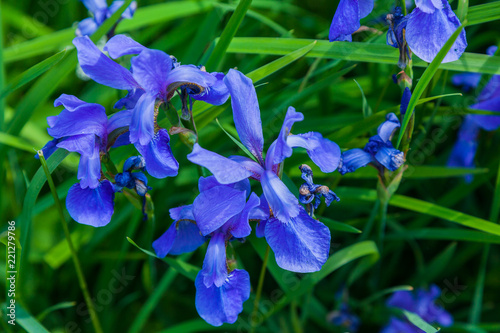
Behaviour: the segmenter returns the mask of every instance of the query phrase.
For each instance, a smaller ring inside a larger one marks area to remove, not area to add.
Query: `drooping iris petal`
[[[306,149],[309,156],[314,163],[320,167],[321,171],[327,173],[335,171],[339,165],[341,154],[340,147],[334,142],[327,139],[323,138],[321,134],[316,132],[310,132],[304,134],[292,135],[287,138],[287,143],[292,147],[301,147]]]
[[[231,96],[231,102],[235,126],[241,141],[258,160],[262,160],[262,155],[264,140],[262,132],[262,126],[258,101],[254,85],[250,79],[240,72],[234,69],[230,69],[224,80]]]
[[[298,200],[290,191],[277,175],[267,169],[263,174],[261,180],[262,189],[268,203],[275,217],[281,221],[286,222],[291,218],[297,216],[299,213],[299,207]]]
[[[207,289],[203,282],[203,276],[201,272],[197,275],[195,282],[196,292],[195,306],[200,316],[208,323],[213,326],[220,326],[224,323],[228,323],[233,324],[237,319],[239,314],[243,309],[243,303],[250,297],[250,281],[249,274],[244,270],[236,269],[229,274],[224,284],[220,287],[213,285]]]
[[[342,160],[339,167],[339,172],[342,176],[347,173],[353,172],[359,168],[368,165],[372,160],[372,156],[368,153],[361,149],[355,148],[356,149],[351,149],[342,153]]]
[[[246,197],[246,193],[232,188],[228,186],[220,185],[200,193],[194,201],[193,206],[193,214],[200,230],[203,235],[208,235],[220,227],[232,217],[241,212],[245,206]]]
[[[71,111],[65,109],[57,116],[51,118],[49,122],[50,128],[46,129],[51,137],[58,138],[75,135],[92,134],[96,135],[101,138],[105,138],[107,134],[107,125],[108,119],[106,115],[104,107],[98,104],[86,103]]]
[[[166,93],[167,82],[167,78],[172,68],[172,60],[168,54],[158,50],[144,49],[139,55],[131,59],[131,68],[135,79],[148,94],[158,97],[158,94]]]
[[[375,159],[386,168],[391,171],[395,171],[405,162],[404,153],[392,147],[383,146],[379,148],[379,149],[375,155]]]
[[[275,145],[272,156],[268,153],[266,157],[266,163],[268,170],[270,166],[267,161],[272,161],[274,165],[281,163],[284,159],[290,157],[294,151],[292,149],[293,145],[287,144],[287,139],[294,123],[303,120],[304,118],[303,114],[295,111],[294,107],[289,107],[286,114],[283,124],[278,137],[275,142]]]
[[[177,176],[179,165],[172,153],[169,143],[170,140],[167,129],[160,129],[148,144],[144,146],[139,144],[135,144],[136,148],[144,158],[146,162],[146,171],[152,176],[159,179],[163,178]]]
[[[260,177],[263,172],[264,172],[264,168],[258,163],[251,159],[247,157],[234,155],[235,156],[230,156],[229,159],[236,162],[246,169],[251,172],[252,176],[251,177],[255,179],[260,181]]]
[[[416,7],[426,13],[434,13],[436,9],[440,11],[443,7],[441,0],[415,0],[415,3]]]
[[[360,10],[358,0],[340,0],[339,4],[335,13],[330,27],[329,34],[329,38],[330,42],[337,41],[352,41],[352,36],[350,35],[360,28]]]
[[[154,134],[154,113],[155,103],[156,97],[152,95],[148,94],[143,94],[139,99],[135,107],[132,112],[131,120],[130,125],[130,139],[132,143],[139,143],[144,146],[148,144],[151,140]]]
[[[500,127],[500,94],[498,97],[483,101],[470,106],[471,109],[480,110],[490,111],[494,111],[499,112],[499,116],[489,115],[470,115],[471,120],[475,122],[478,126],[487,131],[493,131]]]
[[[61,94],[54,102],[54,107],[57,107],[63,105],[66,110],[70,111],[74,111],[79,107],[89,103],[87,103],[81,100],[75,96],[66,94]]]
[[[108,41],[104,47],[104,51],[108,52],[111,58],[115,59],[125,55],[139,54],[147,48],[145,47],[131,38],[127,36],[121,34],[113,37]]]
[[[79,183],[73,185],[69,190],[66,200],[66,205],[69,213],[73,219],[79,223],[99,227],[107,225],[110,221],[114,210],[114,194],[113,185],[107,180],[103,180],[97,188],[93,189],[89,188],[82,189]]]
[[[393,134],[396,129],[400,127],[400,123],[398,118],[397,117],[394,113],[389,113],[386,117],[386,121],[385,121],[380,125],[379,126],[377,130],[378,135],[383,142],[386,143],[391,140]],[[406,97],[403,92],[403,99],[404,97],[406,103],[406,99],[408,98],[408,94]],[[411,94],[410,92],[410,96],[411,98]],[[402,104],[403,106],[403,101]]]
[[[214,285],[218,287],[222,286],[228,275],[226,260],[226,244],[225,233],[217,232],[212,235],[210,240],[204,260],[201,272],[203,276],[203,284],[208,288]]]
[[[324,224],[310,217],[301,206],[300,213],[286,222],[282,222],[276,219],[271,219],[267,221],[265,229],[265,236],[268,243],[275,254],[277,264],[282,268],[290,271],[303,273],[319,271],[328,258],[330,245],[330,231]]]
[[[427,62],[431,62],[450,37],[460,25],[460,22],[452,10],[448,2],[443,0],[443,9],[437,10],[430,14],[424,12],[418,8],[414,9],[408,18],[406,32],[406,39],[409,47],[418,57]],[[465,31],[463,29],[460,34],[442,62],[445,63],[459,59],[467,46]]]
[[[83,135],[76,135],[64,138],[57,143],[57,147],[65,149],[71,152],[77,152],[82,155],[86,155],[90,156],[95,155],[96,151],[96,136],[93,134],[85,134]]]
[[[212,75],[218,80],[210,87],[200,94],[194,95],[192,97],[193,99],[203,101],[210,104],[215,105],[221,105],[225,103],[229,97],[229,91],[225,83],[224,84],[224,79],[225,75],[219,72],[209,73]]]
[[[98,49],[88,36],[74,38],[73,43],[78,51],[78,57],[79,63],[83,71],[96,82],[116,89],[131,90],[140,87],[129,71],[106,56]]]
[[[249,219],[256,217],[252,216],[252,212],[255,208],[259,206],[260,202],[259,197],[255,193],[251,193],[249,198],[243,209],[239,214],[235,216],[223,227],[224,230],[227,224],[227,228],[231,235],[237,238],[243,238],[249,236],[251,232],[251,227],[249,223]]]
[[[224,184],[228,184],[237,182],[249,177],[253,174],[238,163],[220,155],[202,148],[196,143],[193,147],[193,151],[187,156],[188,160],[194,163],[202,166],[208,169],[216,178],[219,183]]]

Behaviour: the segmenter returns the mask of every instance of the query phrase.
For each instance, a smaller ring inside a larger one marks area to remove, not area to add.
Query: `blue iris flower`
[[[177,175],[178,169],[178,164],[172,154],[169,144],[170,139],[167,131],[158,127],[156,122],[159,104],[169,101],[177,89],[188,86],[192,88],[192,98],[218,105],[224,103],[229,96],[220,73],[208,73],[195,66],[189,65],[180,65],[175,59],[162,51],[149,49],[136,42],[132,39],[123,35],[117,35],[110,39],[104,48],[113,59],[126,55],[137,55],[131,58],[131,70],[126,69],[103,54],[87,36],[75,38],[73,42],[78,51],[78,59],[83,71],[96,82],[117,89],[128,90],[128,95],[116,103],[115,108],[126,107],[130,115],[130,122],[128,140],[132,143],[145,159],[148,171],[153,177],[160,178]]]
[[[400,121],[394,113],[387,114],[386,120],[378,128],[377,135],[371,137],[363,149],[356,148],[345,151],[342,155],[342,159],[339,168],[339,172],[343,175],[347,173],[352,172],[371,163],[379,170],[385,168],[391,171],[395,171],[403,164],[405,159],[403,153],[395,148],[392,144],[391,139],[396,129],[400,127]]]
[[[80,223],[95,226],[103,226],[110,222],[113,211],[114,190],[111,182],[103,177],[101,173],[101,154],[105,154],[109,147],[108,134],[116,130],[116,124],[123,124],[126,114],[119,112],[108,119],[106,115],[104,107],[98,104],[84,102],[73,96],[62,94],[54,103],[55,107],[63,105],[65,109],[57,116],[48,117],[47,121],[49,125],[48,132],[54,139],[47,144],[42,150],[47,158],[59,147],[80,154],[80,159],[77,178],[81,181],[71,187],[66,200],[67,208],[73,219]]]
[[[230,184],[220,184],[213,175],[206,178],[200,177],[199,186],[200,193],[191,205],[170,210],[171,216],[175,221],[165,233],[152,244],[158,257],[163,257],[169,254],[180,254],[195,250],[208,239],[209,243],[202,268],[195,281],[196,290],[196,307],[200,316],[211,325],[219,326],[225,323],[234,323],[238,315],[243,309],[243,302],[249,298],[250,290],[249,274],[245,271],[236,269],[229,272],[226,255],[226,247],[229,241],[247,237],[252,232],[248,221],[262,218],[263,214],[259,207],[260,200],[254,193],[250,193],[250,185],[248,179],[244,179],[236,183]]]
[[[387,37],[387,44],[400,49],[400,60],[398,64],[401,68],[405,67],[411,57],[408,48],[421,59],[430,63],[451,36],[460,25],[460,21],[452,10],[447,0],[415,0],[416,7],[410,14],[405,17],[401,14],[401,9],[398,7],[393,15],[389,15],[388,19],[390,26]],[[460,58],[467,46],[466,35],[464,29],[462,31],[442,62],[445,63],[454,61]]]
[[[448,166],[457,167],[467,167],[471,168],[475,167],[474,160],[478,145],[478,139],[481,129],[488,131],[494,131],[500,127],[500,116],[468,114],[464,119],[459,131],[457,140],[453,148],[448,161]],[[476,103],[470,106],[470,109],[500,112],[500,75],[494,75],[483,89],[479,95]],[[457,74],[451,80],[458,85],[462,85],[467,90],[476,88],[481,78],[480,74],[470,73],[472,75]],[[488,48],[487,54],[491,56],[497,51],[496,45]],[[471,174],[465,177],[466,182],[471,182],[473,178]]]
[[[116,0],[108,7],[106,0],[81,0],[85,6],[89,11],[93,17],[87,18],[78,23],[78,26],[76,32],[76,36],[88,36],[93,34],[104,22],[107,19],[121,7],[125,2],[121,0]],[[134,0],[124,12],[121,17],[122,18],[128,19],[132,18],[137,8],[137,2]]]
[[[429,323],[436,323],[444,327],[452,326],[453,322],[453,319],[451,315],[441,307],[435,303],[441,293],[440,288],[433,284],[428,291],[421,288],[415,292],[405,291],[398,291],[391,296],[387,302],[387,306],[400,308],[419,315],[422,319]],[[382,329],[381,333],[397,333],[402,332],[413,333],[419,333],[421,330],[407,321],[392,317],[389,324]]]
[[[340,160],[340,149],[337,144],[322,137],[320,133],[312,132],[295,135],[289,133],[294,122],[303,120],[303,116],[292,107],[288,109],[279,137],[271,144],[264,161],[263,152],[264,140],[256,91],[251,80],[237,70],[230,69],[224,80],[230,92],[234,120],[236,129],[243,144],[254,157],[255,161],[247,157],[235,156],[228,158],[207,150],[195,144],[192,153],[187,156],[190,161],[207,168],[221,184],[228,184],[251,178],[260,181],[268,206],[266,210],[269,216],[260,226],[265,226],[265,238],[274,252],[278,265],[285,269],[298,272],[310,272],[319,270],[329,256],[330,233],[328,228],[320,222],[310,217],[295,197],[277,175],[280,164],[291,155],[294,147],[302,147],[306,149],[310,157],[320,168],[323,172],[332,172],[336,170]]]
[[[374,0],[340,0],[339,4],[334,15],[330,28],[329,37],[330,42],[337,41],[352,41],[352,34],[360,28],[360,19],[365,17],[373,10]]]

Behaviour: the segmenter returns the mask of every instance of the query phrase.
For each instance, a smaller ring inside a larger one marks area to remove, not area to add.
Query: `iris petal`
[[[113,37],[107,42],[104,48],[104,51],[107,51],[111,58],[115,59],[125,55],[138,54],[147,48],[135,41],[131,38],[121,34]]]
[[[262,176],[261,181],[263,192],[275,217],[281,221],[286,223],[289,219],[298,215],[299,213],[299,207],[298,200],[290,191],[282,181],[271,171],[267,170]]]
[[[286,114],[283,124],[278,137],[275,142],[274,150],[269,149],[273,153],[266,156],[266,161],[272,161],[274,165],[281,163],[284,159],[290,157],[293,151],[292,149],[293,145],[288,145],[287,140],[293,125],[296,122],[302,121],[304,118],[303,114],[295,111],[294,107],[289,107]],[[269,170],[271,166],[268,162],[266,164]]]
[[[262,155],[264,140],[262,130],[262,126],[259,106],[255,89],[251,79],[250,79],[240,72],[234,69],[230,69],[224,80],[231,96],[231,103],[233,111],[233,115],[235,126],[241,141],[257,159],[262,160]]]
[[[301,207],[299,215],[284,223],[276,219],[271,219],[266,223],[265,232],[266,239],[275,254],[277,264],[282,268],[290,271],[303,273],[319,271],[328,258],[330,245],[330,231],[325,225],[309,216],[305,210]]]
[[[159,179],[163,178],[177,176],[179,165],[172,153],[169,143],[170,139],[167,130],[163,129],[160,129],[148,144],[144,146],[136,143],[135,146],[144,158],[146,162],[146,171],[152,176]]]
[[[352,41],[352,36],[350,35],[360,28],[360,10],[358,0],[341,0],[334,15],[330,28],[329,33],[329,38],[330,42],[337,41]]]
[[[201,272],[203,276],[203,284],[208,288],[214,285],[218,287],[222,286],[228,275],[226,260],[226,252],[225,235],[217,231],[211,238],[207,250]]]
[[[114,210],[114,194],[113,185],[107,180],[103,180],[97,188],[93,189],[89,188],[82,189],[79,183],[73,185],[69,190],[66,200],[66,205],[69,213],[73,219],[79,223],[99,227],[107,225],[110,221]]]
[[[144,146],[148,144],[151,140],[154,134],[154,116],[155,100],[156,100],[155,96],[148,94],[143,94],[139,99],[135,107],[132,112],[131,120],[130,125],[130,141],[133,143],[139,143]]]
[[[372,160],[372,156],[368,153],[361,149],[355,148],[356,149],[351,149],[342,153],[342,161],[338,170],[341,175],[348,173],[353,172],[359,168],[368,165]]]
[[[192,95],[192,99],[203,101],[210,104],[215,105],[221,105],[225,103],[229,97],[229,91],[224,81],[224,77],[226,76],[222,73],[217,72],[213,73],[209,73],[212,75],[218,80],[201,94]]]
[[[147,93],[156,97],[161,94],[166,94],[167,79],[172,68],[172,60],[168,54],[158,50],[144,49],[139,55],[131,59],[131,68],[135,79]]]
[[[494,131],[500,127],[500,95],[498,97],[483,101],[470,106],[471,109],[479,110],[494,111],[499,112],[499,116],[489,115],[470,115],[471,120],[475,122],[478,126],[487,131]]]
[[[313,132],[302,134],[288,136],[287,143],[292,147],[301,147],[306,149],[309,156],[314,163],[319,166],[322,172],[328,173],[336,170],[340,162],[341,152],[340,147],[334,142],[322,137],[321,133]]]
[[[203,276],[201,272],[197,275],[195,282],[196,290],[196,297],[195,302],[198,313],[208,324],[215,326],[220,326],[224,323],[228,323],[232,324],[237,321],[238,316],[243,310],[243,303],[250,297],[250,281],[249,274],[244,270],[236,269],[230,273],[223,285],[219,288],[213,285],[207,289],[203,282]]]

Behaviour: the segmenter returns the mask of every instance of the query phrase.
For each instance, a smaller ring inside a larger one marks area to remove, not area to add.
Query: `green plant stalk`
[[[49,186],[54,199],[55,204],[59,213],[61,222],[74,264],[80,287],[84,296],[85,301],[87,305],[94,329],[96,333],[103,333],[103,331],[89,293],[88,289],[78,257],[71,239],[69,229],[63,213],[63,210],[52,178],[42,151],[38,150],[38,155],[44,171],[46,175]]]
[[[251,317],[251,328],[250,333],[254,333],[256,328],[257,323],[255,319],[256,318],[259,306],[260,299],[261,297],[264,280],[266,270],[267,266],[270,249],[269,245],[267,245],[266,251],[264,256],[258,283],[255,300],[254,301],[254,305]]]

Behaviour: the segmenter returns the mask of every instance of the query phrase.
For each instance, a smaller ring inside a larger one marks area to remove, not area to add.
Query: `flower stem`
[[[57,208],[66,239],[71,253],[79,283],[81,289],[88,308],[94,329],[96,333],[101,333],[103,332],[87,287],[87,285],[82,271],[80,262],[77,256],[70,234],[67,223],[64,216],[62,207],[52,178],[42,151],[39,149],[38,154],[39,158],[47,178],[47,181],[54,199],[55,204]]]
[[[264,256],[258,283],[255,300],[254,301],[254,306],[251,317],[251,328],[250,333],[254,333],[257,325],[257,321],[255,319],[257,315],[261,296],[265,274],[267,266],[270,249],[269,245],[268,245]]]

